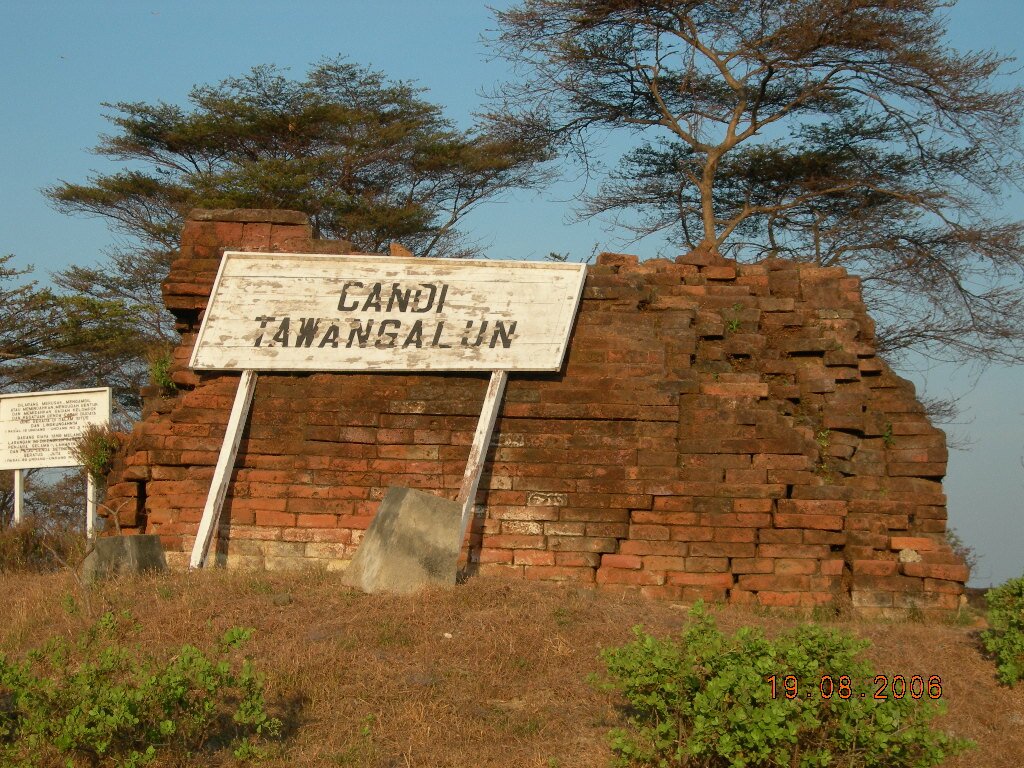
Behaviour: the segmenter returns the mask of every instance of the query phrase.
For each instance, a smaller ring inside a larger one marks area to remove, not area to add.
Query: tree
[[[120,400],[131,406],[146,373],[145,356],[176,342],[172,319],[161,301],[160,284],[176,251],[183,219],[190,209],[236,207],[297,209],[309,213],[316,236],[345,239],[361,252],[383,252],[396,240],[420,256],[458,257],[475,252],[456,226],[472,208],[508,189],[538,183],[544,176],[545,144],[514,134],[514,127],[493,123],[462,132],[409,83],[388,81],[383,74],[335,59],[319,62],[302,81],[291,80],[273,66],[258,66],[246,75],[192,88],[186,107],[160,102],[105,103],[116,132],[102,137],[95,153],[132,166],[112,173],[94,175],[84,183],[62,182],[44,191],[59,211],[105,217],[122,238],[100,267],[74,266],[54,276],[54,283],[81,305],[68,318],[81,318],[93,335],[94,346],[79,349],[106,364],[104,375],[115,375]]]
[[[121,402],[130,407],[138,407],[138,390],[143,372],[133,362],[140,336],[145,339],[145,329],[140,331],[135,313],[115,299],[58,293],[49,288],[40,288],[35,281],[25,281],[32,269],[18,270],[11,265],[12,255],[0,257],[0,393],[24,391],[99,386],[112,386]]]
[[[34,382],[43,367],[55,327],[59,324],[59,302],[51,291],[39,288],[37,282],[24,280],[32,272],[31,268],[20,270],[13,267],[13,255],[0,256],[0,394],[26,389]]]
[[[118,134],[102,136],[96,154],[146,166],[93,177],[85,184],[61,183],[45,191],[60,211],[104,216],[120,231],[154,249],[174,250],[185,212],[194,207],[294,208],[310,214],[316,236],[346,239],[363,252],[382,252],[395,239],[420,256],[460,256],[469,250],[455,226],[470,209],[506,189],[535,184],[540,177],[537,165],[548,156],[545,145],[515,134],[499,122],[462,132],[409,83],[387,81],[382,74],[339,60],[326,60],[313,67],[304,81],[290,81],[273,66],[256,67],[247,75],[191,89],[188,109],[162,102],[106,104]]]
[[[1007,183],[1020,186],[1024,173],[1020,126],[1024,88],[996,89],[994,81],[1009,60],[992,52],[959,53],[946,47],[942,0],[527,0],[498,14],[497,48],[520,66],[525,78],[502,89],[497,115],[589,162],[591,136],[602,129],[632,132],[638,143],[586,201],[580,216],[607,215],[638,237],[666,232],[677,246],[753,261],[776,256],[846,267],[864,279],[865,299],[879,321],[879,348],[893,355],[913,349],[936,359],[1024,361],[1024,224],[991,216]]]

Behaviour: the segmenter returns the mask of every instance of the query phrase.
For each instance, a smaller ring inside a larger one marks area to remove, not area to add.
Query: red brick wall
[[[930,425],[911,387],[877,356],[858,281],[841,270],[779,261],[745,266],[696,254],[641,262],[634,256],[602,254],[590,268],[564,371],[557,374],[512,374],[477,501],[480,508],[466,547],[471,570],[530,579],[568,580],[665,599],[708,599],[790,606],[849,600],[864,611],[946,610],[958,607],[967,570],[945,543],[946,511],[941,482],[947,459],[944,433]],[[323,374],[260,377],[219,531],[218,557],[229,565],[288,569],[316,563],[343,569],[389,484],[419,488],[455,498],[488,378],[482,375]],[[144,420],[137,425],[110,478],[107,507],[120,509],[123,527],[160,534],[172,560],[187,562],[237,384],[238,374],[195,375],[185,367],[223,250],[347,252],[346,243],[312,240],[303,214],[278,211],[200,211],[189,220],[163,294],[183,333],[172,374],[180,390],[169,398],[149,389]]]

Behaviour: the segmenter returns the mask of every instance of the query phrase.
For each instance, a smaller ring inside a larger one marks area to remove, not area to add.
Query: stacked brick
[[[512,374],[477,501],[479,511],[465,548],[470,570],[530,579],[569,580],[610,590],[673,600],[707,599],[776,606],[808,606],[849,602],[865,613],[945,612],[958,608],[968,570],[945,542],[945,435],[930,424],[911,386],[875,355],[872,323],[865,313],[858,280],[841,270],[778,261],[744,266],[695,252],[669,261],[605,253],[590,267],[565,366],[558,374]],[[456,497],[486,386],[486,375],[324,374],[261,375],[222,518],[217,553],[230,566],[344,568],[390,484]],[[185,368],[223,249],[346,253],[346,243],[312,240],[303,214],[276,211],[200,211],[190,218],[163,294],[183,336],[175,355],[176,394],[147,391],[147,408],[111,474],[106,507],[118,510],[123,528],[160,534],[171,558],[184,563],[196,531],[238,381],[237,374],[196,374]]]

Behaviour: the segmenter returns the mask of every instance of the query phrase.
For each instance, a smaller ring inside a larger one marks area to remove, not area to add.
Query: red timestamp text
[[[940,699],[942,695],[942,679],[937,675],[926,676],[920,675],[876,675],[872,678],[857,680],[847,675],[826,675],[813,680],[799,680],[795,675],[769,675],[765,679],[770,688],[771,699],[808,699],[812,698],[849,700],[853,698],[894,699]]]

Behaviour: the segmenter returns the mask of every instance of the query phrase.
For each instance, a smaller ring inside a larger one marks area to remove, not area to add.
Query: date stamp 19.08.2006
[[[818,698],[826,700],[834,699],[847,700],[856,698],[891,699],[941,699],[943,694],[941,678],[937,675],[926,676],[920,675],[876,675],[872,678],[857,679],[847,675],[821,675],[820,679],[802,680],[793,675],[773,675],[765,677],[766,684],[770,686],[771,699],[805,699]]]

